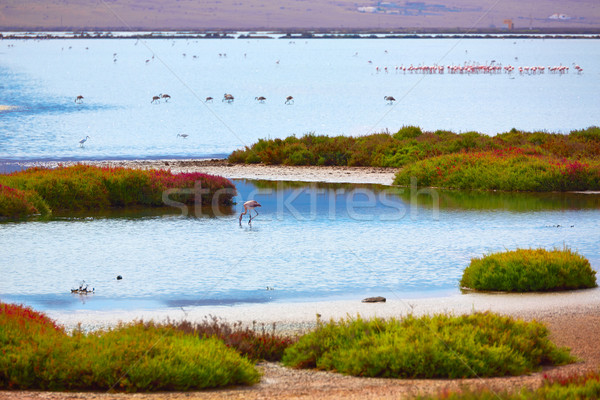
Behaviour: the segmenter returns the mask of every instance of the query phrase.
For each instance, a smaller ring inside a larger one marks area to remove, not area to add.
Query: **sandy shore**
[[[95,329],[113,326],[120,321],[127,322],[139,319],[161,321],[186,319],[192,321],[199,321],[211,315],[216,316],[230,322],[241,322],[250,326],[255,321],[270,326],[275,322],[278,332],[293,334],[314,328],[317,314],[322,320],[339,319],[349,316],[376,317],[401,317],[411,313],[417,315],[440,313],[459,314],[466,314],[477,311],[491,311],[526,319],[538,319],[555,315],[566,315],[574,313],[583,315],[600,311],[600,288],[555,293],[513,294],[502,293],[490,294],[479,293],[459,294],[447,297],[419,298],[403,299],[400,294],[394,298],[387,298],[385,303],[362,303],[359,297],[355,300],[281,303],[277,302],[260,304],[217,306],[206,306],[144,310],[78,311],[49,311],[48,315],[69,328],[75,328],[80,322],[85,329]]]
[[[310,327],[318,312],[323,319],[342,317],[359,313],[363,316],[400,316],[409,313],[422,314],[435,312],[462,313],[489,310],[530,320],[535,319],[543,322],[550,328],[550,337],[557,345],[570,347],[578,362],[565,366],[548,368],[530,375],[497,378],[441,380],[389,379],[352,377],[325,371],[287,369],[276,363],[262,363],[258,365],[263,374],[260,384],[250,387],[236,387],[196,392],[184,392],[141,394],[114,394],[93,392],[79,393],[60,393],[29,391],[0,391],[0,398],[8,400],[51,399],[149,400],[168,399],[173,400],[196,399],[214,400],[221,399],[303,399],[325,400],[344,399],[396,399],[465,388],[484,388],[498,392],[505,390],[515,390],[523,387],[536,388],[542,384],[545,375],[552,376],[579,374],[598,370],[600,363],[600,346],[597,339],[600,335],[600,288],[588,290],[548,294],[479,294],[475,293],[442,298],[410,300],[390,299],[385,303],[335,302],[255,305],[251,306],[212,307],[209,313],[230,319],[249,321],[253,318],[261,322],[273,321],[301,330]],[[113,321],[117,318],[154,317],[169,316],[176,319],[182,317],[183,311],[172,310],[162,316],[160,312],[105,313],[93,312],[93,318],[100,320]],[[88,320],[92,315],[51,313],[61,321],[69,324],[79,319]],[[190,309],[186,311],[188,319],[198,318],[209,310]]]
[[[392,185],[397,168],[355,167],[330,167],[308,166],[265,165],[249,164],[232,164],[224,160],[214,159],[212,160],[141,160],[85,161],[86,164],[101,166],[122,167],[149,169],[168,169],[175,173],[184,172],[199,172],[223,176],[230,179],[248,179],[340,183],[358,183]],[[78,162],[40,162],[38,163],[27,163],[26,166],[39,166],[54,167],[59,164],[66,165],[76,164]]]

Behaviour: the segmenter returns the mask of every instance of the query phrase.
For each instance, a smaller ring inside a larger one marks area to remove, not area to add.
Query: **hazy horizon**
[[[600,3],[596,0],[575,0],[567,1],[553,0],[531,1],[506,0],[501,2],[496,0],[486,0],[366,1],[355,2],[348,0],[323,1],[311,0],[281,0],[275,3],[262,0],[208,0],[201,2],[190,0],[147,0],[142,3],[134,0],[5,0],[0,7],[0,29],[11,30],[99,30],[207,30],[211,29],[232,30],[244,30],[329,29],[333,30],[376,29],[460,30],[473,29],[503,29],[507,27],[507,20],[511,20],[515,29],[592,30],[600,29]]]

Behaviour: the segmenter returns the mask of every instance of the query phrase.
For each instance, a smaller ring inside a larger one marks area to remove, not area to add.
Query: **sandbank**
[[[252,179],[261,180],[284,181],[323,182],[336,183],[356,183],[392,185],[397,168],[359,167],[318,166],[297,166],[250,164],[233,164],[221,159],[202,160],[186,159],[175,160],[164,159],[162,160],[114,160],[77,162],[73,161],[59,162],[39,162],[22,164],[26,166],[34,166],[55,167],[60,164],[66,166],[81,163],[99,166],[121,167],[147,169],[168,169],[174,173],[185,172],[200,172],[214,175],[218,175],[231,179]]]

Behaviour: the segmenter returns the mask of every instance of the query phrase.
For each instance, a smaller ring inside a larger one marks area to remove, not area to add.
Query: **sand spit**
[[[24,166],[36,166],[55,167],[61,164],[66,166],[81,163],[100,166],[120,167],[150,169],[168,169],[175,173],[184,172],[200,172],[215,175],[219,175],[231,179],[253,179],[262,180],[285,181],[324,182],[335,183],[358,183],[392,185],[397,168],[318,166],[297,166],[250,164],[232,164],[223,159],[201,160],[186,159],[184,160],[115,160],[75,162],[70,161],[64,162],[44,162],[28,163]]]

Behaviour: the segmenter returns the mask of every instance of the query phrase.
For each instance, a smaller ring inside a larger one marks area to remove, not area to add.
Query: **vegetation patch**
[[[165,206],[164,193],[168,193],[168,198],[173,201],[186,204],[221,205],[230,205],[235,194],[235,186],[226,178],[199,173],[183,173],[175,174],[165,170],[147,170],[120,168],[99,167],[84,165],[76,165],[69,167],[60,167],[55,169],[35,168],[6,175],[0,175],[0,184],[18,191],[9,198],[8,190],[0,189],[0,216],[8,217],[14,213],[16,198],[22,198],[24,202],[20,215],[38,213],[49,213],[50,209],[70,211],[114,207],[141,206]]]
[[[379,319],[365,320],[359,317],[343,319],[338,322],[320,323],[315,331],[305,335],[285,351],[282,361],[286,365],[299,368],[314,368],[337,371],[346,374],[359,376],[399,378],[460,378],[490,376],[519,375],[540,369],[541,365],[557,365],[574,361],[567,349],[556,347],[548,338],[548,329],[539,322],[526,322],[490,313],[477,313],[466,316],[437,315],[420,317],[409,316],[401,320],[392,319],[388,320]]]
[[[25,307],[0,303],[0,388],[9,389],[74,390],[113,390],[133,392],[139,391],[192,390],[238,384],[253,384],[259,381],[260,375],[252,363],[217,338],[199,338],[168,326],[141,322],[118,327],[114,329],[86,334],[79,330],[68,334],[42,314]]]
[[[545,377],[543,385],[539,388],[535,390],[523,389],[512,392],[502,392],[498,393],[487,389],[479,391],[468,391],[444,393],[436,396],[428,397],[422,397],[419,399],[438,400],[436,399],[457,400],[495,400],[499,399],[508,400],[544,400],[585,399],[595,399],[600,398],[600,373],[593,372],[586,375],[559,376],[551,378]]]
[[[431,158],[416,162],[405,167],[396,174],[394,184],[407,186],[411,184],[411,178],[416,178],[417,185],[459,189],[474,189],[516,191],[536,191],[540,192],[557,191],[600,190],[600,161],[580,161],[544,155],[536,151],[512,147],[500,150],[451,154]]]
[[[519,292],[540,291],[557,291],[596,287],[596,273],[591,267],[589,261],[584,257],[569,248],[549,250],[539,249],[521,249],[489,254],[481,258],[474,258],[464,272],[460,283],[461,287],[479,290]]]
[[[35,192],[16,189],[0,184],[0,220],[6,218],[21,218],[35,214],[46,214],[50,211],[45,203]]]
[[[448,131],[423,132],[418,126],[404,126],[395,134],[383,133],[355,137],[347,136],[327,136],[308,134],[301,137],[290,136],[284,139],[262,139],[253,145],[233,152],[229,158],[229,162],[301,165],[325,165],[391,167],[401,167],[417,161],[448,154],[491,151],[513,148],[519,148],[525,151],[573,160],[592,159],[600,156],[600,127],[593,126],[586,129],[572,131],[569,135],[544,132],[526,132],[515,130],[493,136],[472,132],[458,134]]]
[[[171,322],[171,326],[188,334],[192,334],[202,338],[209,337],[215,337],[224,341],[227,346],[235,349],[249,359],[254,360],[280,361],[283,355],[285,349],[295,342],[295,338],[276,334],[276,328],[274,324],[270,332],[263,324],[258,330],[255,323],[252,328],[242,326],[241,322],[237,322],[232,325],[222,321],[215,317],[197,323],[192,323],[187,321],[177,322]]]
[[[233,152],[229,157],[229,162],[299,165],[394,167],[403,168],[396,177],[395,184],[409,186],[411,177],[417,177],[417,185],[467,189],[484,189],[537,191],[600,190],[600,127],[593,126],[582,130],[574,130],[569,135],[543,132],[524,132],[516,130],[491,136],[475,132],[455,133],[448,131],[423,132],[418,126],[404,126],[395,134],[383,133],[356,137],[340,136],[331,137],[308,134],[301,137],[290,136],[284,139],[260,140],[251,146]]]

